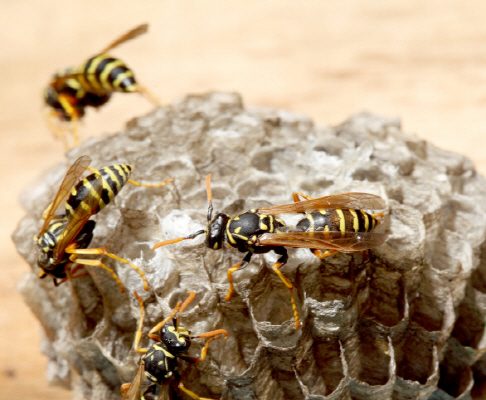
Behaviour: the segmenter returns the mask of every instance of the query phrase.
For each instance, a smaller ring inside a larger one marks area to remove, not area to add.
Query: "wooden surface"
[[[70,399],[69,391],[48,386],[45,380],[46,358],[39,352],[40,328],[15,289],[16,282],[28,269],[11,242],[10,235],[23,214],[17,196],[49,166],[63,159],[62,144],[53,141],[41,118],[41,91],[56,68],[78,64],[96,53],[119,35],[142,22],[150,23],[150,33],[113,51],[136,71],[138,79],[168,103],[185,94],[213,90],[236,91],[242,94],[245,104],[280,107],[310,116],[319,124],[338,124],[353,113],[366,110],[388,116],[400,116],[404,129],[443,147],[468,155],[482,173],[486,173],[486,23],[486,5],[479,1],[400,1],[380,2],[349,0],[292,2],[288,1],[214,0],[210,2],[122,1],[24,1],[4,0],[0,5],[2,18],[0,71],[1,203],[2,216],[0,249],[2,255],[0,289],[0,399]],[[99,112],[90,110],[82,127],[82,138],[119,130],[129,118],[151,111],[151,106],[142,97],[135,95],[117,95]]]

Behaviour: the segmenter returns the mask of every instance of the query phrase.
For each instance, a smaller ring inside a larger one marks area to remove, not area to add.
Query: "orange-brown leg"
[[[127,180],[127,182],[136,186],[143,187],[161,187],[166,185],[169,183],[174,181],[173,177],[168,179],[158,184],[144,184],[137,181],[131,180],[132,179]],[[86,169],[91,172],[98,172],[100,171],[94,168],[88,167]]]
[[[377,224],[377,225],[381,224],[382,221],[380,220],[384,218],[384,214],[382,213],[377,213],[375,214],[370,214],[375,220]]]
[[[199,396],[193,392],[184,387],[183,383],[181,381],[178,386],[180,390],[181,390],[193,399],[196,400],[213,400],[215,399],[204,398]]]
[[[151,187],[161,187],[166,185],[169,183],[174,181],[174,178],[170,178],[158,184],[143,184],[129,179],[128,182],[136,186]]]
[[[252,252],[248,252],[245,257],[240,263],[233,267],[229,269],[227,273],[227,277],[229,282],[229,288],[226,296],[225,297],[225,301],[229,301],[232,296],[234,292],[233,278],[232,275],[234,273],[240,269],[240,270],[246,267],[250,261],[253,254]]]
[[[90,255],[104,255],[128,265],[137,271],[141,277],[143,281],[144,286],[144,290],[148,291],[149,287],[148,282],[144,274],[139,267],[127,260],[117,256],[115,254],[107,252],[105,248],[80,249],[76,249],[74,245],[71,245],[66,248],[65,252],[70,254],[74,254],[81,255],[79,254]],[[101,266],[106,269],[109,268],[100,263],[96,265],[91,263],[89,265],[97,266]],[[118,278],[116,278],[117,282],[120,282]]]
[[[44,118],[49,129],[55,138],[59,138],[62,141],[65,151],[69,151],[70,147],[68,143],[66,134],[66,130],[61,128],[59,124],[60,124],[59,117],[55,111],[51,110],[44,113]]]
[[[294,192],[293,194],[293,198],[294,202],[298,202],[302,201],[299,197],[299,196],[307,200],[311,200],[313,199],[312,197],[307,195],[302,192]]]
[[[65,111],[67,115],[71,118],[72,125],[73,143],[73,147],[77,147],[79,144],[79,137],[78,124],[79,118],[78,111],[72,106],[68,96],[61,94],[57,97],[59,102]]]
[[[131,383],[124,383],[126,384],[122,384],[120,390],[121,388],[121,392],[123,396],[125,396],[129,389],[131,385]]]
[[[114,270],[108,267],[99,260],[95,260],[72,258],[70,256],[70,261],[89,266],[101,267],[111,274],[113,278],[117,283],[119,285],[119,289],[121,293],[124,293],[124,288],[121,282],[115,273]],[[67,279],[72,279],[69,275]]]
[[[339,253],[339,251],[335,250],[325,250],[311,249],[311,252],[317,257],[321,259]]]
[[[293,285],[283,275],[279,270],[283,265],[287,262],[288,256],[286,249],[282,247],[282,250],[275,249],[276,254],[281,254],[280,259],[272,266],[272,270],[276,273],[287,288],[289,289],[291,297],[291,303],[294,317],[295,325],[295,329],[298,329],[300,326],[300,322],[297,308],[293,292]]]
[[[139,345],[142,336],[142,332],[143,322],[145,314],[145,310],[142,298],[139,296],[137,292],[134,292],[134,294],[138,300],[139,302],[140,311],[141,315],[139,321],[135,337],[133,346],[135,350],[139,353],[147,353],[149,349],[147,348],[140,348]]]
[[[156,95],[146,87],[137,83],[138,87],[138,92],[148,99],[151,102],[157,107],[159,107],[163,105],[162,103]]]

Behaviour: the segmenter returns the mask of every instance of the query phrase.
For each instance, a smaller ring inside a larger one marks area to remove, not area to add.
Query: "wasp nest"
[[[67,161],[56,166],[34,190],[30,189],[21,198],[27,213],[13,236],[19,250],[34,270],[20,281],[19,289],[45,330],[42,349],[49,358],[48,380],[73,388],[75,399],[120,399],[120,384],[132,380],[140,358],[131,348],[140,312],[133,291],[141,293],[147,308],[144,333],[168,314],[177,301],[186,299],[188,290],[196,291],[196,299],[181,316],[181,323],[195,334],[222,328],[229,332],[229,339],[211,342],[207,359],[198,365],[180,362],[184,386],[205,397],[228,399],[464,399],[486,397],[485,315],[486,311],[486,184],[467,158],[441,149],[401,131],[399,120],[359,113],[338,127],[315,127],[310,119],[275,109],[244,108],[238,94],[213,93],[186,98],[129,123],[125,132],[90,140],[69,153]],[[320,260],[305,249],[289,249],[289,262],[281,271],[294,283],[296,299],[303,326],[295,331],[288,290],[269,267],[278,257],[272,252],[254,258],[246,269],[233,275],[237,294],[229,301],[223,300],[228,287],[226,271],[244,257],[233,248],[215,252],[203,246],[201,237],[151,251],[157,241],[184,236],[206,227],[207,203],[204,179],[211,172],[214,209],[233,215],[251,208],[292,202],[292,191],[301,191],[315,197],[349,191],[374,193],[386,199],[388,207],[380,231],[389,233],[389,242],[372,251],[337,255]],[[110,251],[142,267],[152,288],[145,293],[138,273],[111,258],[104,261],[116,270],[127,291],[123,296],[111,276],[100,268],[86,267],[90,275],[55,288],[50,280],[39,280],[32,237],[40,228],[42,211],[54,197],[67,166],[85,153],[93,158],[92,167],[98,168],[118,163],[134,164],[133,179],[152,183],[174,177],[175,183],[159,188],[125,186],[114,202],[95,217],[97,224],[91,246],[110,246]],[[189,354],[198,355],[203,344],[194,341]]]

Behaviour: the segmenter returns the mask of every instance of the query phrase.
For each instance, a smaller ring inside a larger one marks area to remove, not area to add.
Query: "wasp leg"
[[[371,215],[375,220],[377,224],[378,225],[382,223],[381,219],[384,218],[384,214],[382,213],[377,213],[375,214],[371,214]]]
[[[124,293],[124,289],[122,284],[121,282],[115,273],[114,270],[108,267],[99,260],[79,259],[76,258],[77,254],[74,254],[70,256],[70,261],[85,265],[91,266],[100,267],[104,269],[110,273],[115,280],[119,286],[120,293]],[[69,276],[68,279],[70,279]]]
[[[169,183],[174,181],[174,178],[170,178],[158,184],[143,184],[129,179],[128,182],[136,186],[151,187],[160,187],[164,186]]]
[[[72,106],[67,96],[61,94],[58,96],[58,100],[61,105],[66,113],[70,118],[72,122],[73,143],[73,147],[77,147],[79,143],[78,121],[79,117],[78,111]]]
[[[311,200],[313,199],[312,197],[307,195],[302,192],[294,192],[293,195],[294,202],[298,202],[302,201],[299,197],[299,196],[307,200]]]
[[[68,267],[66,271],[67,277],[62,279],[58,284],[60,284],[64,283],[68,280],[78,279],[81,278],[89,276],[90,275],[86,272],[82,273],[78,275],[73,275],[77,272],[84,267],[84,265],[78,264],[75,268],[71,270]]]
[[[67,152],[70,148],[66,136],[65,131],[59,125],[59,117],[55,111],[48,111],[44,113],[44,118],[49,129],[55,138],[59,138],[63,143],[63,146]]]
[[[149,349],[147,348],[140,348],[139,345],[141,339],[142,333],[143,322],[145,314],[145,308],[143,302],[143,301],[136,291],[134,294],[137,299],[138,299],[139,303],[140,311],[141,315],[139,321],[133,346],[136,352],[141,353],[147,353]]]
[[[73,143],[73,147],[77,147],[79,144],[79,131],[78,126],[79,126],[78,122],[78,118],[77,115],[73,115],[71,118],[72,123]]]
[[[174,178],[170,178],[158,184],[143,184],[139,182],[132,180],[127,180],[127,182],[136,186],[151,187],[161,187],[166,185],[169,183],[174,181]],[[95,173],[99,172],[100,171],[94,168],[88,167],[89,168],[85,168],[89,171]]]
[[[126,384],[122,384],[120,388],[122,395],[125,396],[131,385],[131,383],[124,383]]]
[[[277,274],[286,287],[290,290],[291,300],[295,323],[296,323],[295,328],[297,330],[300,326],[300,322],[297,308],[293,292],[293,286],[283,275],[278,269],[285,265],[288,259],[288,254],[285,248],[281,247],[274,250],[276,253],[281,255],[278,261],[272,266],[272,270]]]
[[[323,251],[316,249],[311,249],[311,252],[317,257],[321,259],[339,253],[339,251],[335,250],[329,250]]]
[[[146,87],[138,83],[138,92],[144,96],[157,107],[161,107],[163,105],[162,103],[155,94]]]
[[[213,400],[215,399],[204,398],[199,396],[193,392],[185,388],[182,382],[180,382],[178,386],[179,389],[181,390],[193,399],[196,400]]]
[[[225,295],[225,300],[230,300],[234,291],[233,279],[232,274],[238,270],[240,269],[240,270],[246,267],[250,261],[253,254],[252,252],[248,252],[244,258],[240,263],[233,267],[229,269],[227,273],[227,277],[229,282],[229,287],[226,297]]]
[[[70,246],[68,246],[65,251],[66,253],[73,254],[82,254],[87,255],[89,254],[104,255],[128,265],[137,271],[142,278],[144,287],[144,290],[148,291],[149,287],[148,282],[144,274],[139,267],[127,260],[119,257],[112,253],[107,252],[105,248],[80,249],[76,249]]]
[[[209,345],[212,341],[220,338],[220,335],[224,335],[224,339],[226,340],[228,336],[228,332],[224,329],[220,329],[215,331],[207,332],[197,336],[191,336],[191,339],[203,338],[204,337],[209,337],[209,338],[202,350],[199,358],[186,355],[179,355],[179,357],[189,362],[196,363],[200,363],[205,359]]]

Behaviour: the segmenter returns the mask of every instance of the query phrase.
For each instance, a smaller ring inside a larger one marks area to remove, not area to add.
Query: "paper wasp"
[[[179,325],[179,316],[195,297],[195,292],[188,292],[189,296],[184,303],[178,302],[170,315],[150,330],[148,337],[156,341],[150,348],[140,348],[139,345],[142,334],[143,321],[145,312],[143,302],[139,295],[135,292],[141,310],[141,314],[134,342],[134,350],[143,354],[139,367],[132,382],[122,385],[121,389],[125,400],[153,399],[158,385],[162,386],[159,396],[160,400],[171,399],[171,393],[176,387],[193,399],[200,400],[212,400],[201,397],[184,387],[181,376],[178,371],[178,358],[191,363],[200,363],[205,359],[210,342],[224,335],[226,340],[228,334],[226,330],[221,329],[194,336],[186,328]],[[200,358],[192,357],[186,354],[191,344],[191,339],[209,338],[201,352]],[[141,389],[144,378],[148,379],[151,383],[141,395]],[[171,319],[173,325],[166,325]]]
[[[143,24],[126,33],[110,44],[97,55],[89,59],[79,67],[62,69],[55,73],[43,94],[44,102],[52,109],[47,115],[47,122],[54,134],[62,139],[66,148],[69,148],[64,132],[55,120],[72,121],[72,127],[74,147],[78,145],[79,140],[78,127],[78,120],[84,116],[86,107],[99,107],[106,103],[114,92],[124,92],[128,93],[137,92],[143,94],[156,106],[160,106],[160,102],[148,89],[136,82],[133,71],[127,67],[123,61],[110,56],[106,53],[121,44],[147,32],[148,24]]]
[[[234,291],[232,274],[248,265],[253,254],[266,253],[273,250],[281,258],[271,267],[290,292],[296,330],[300,325],[299,318],[292,285],[279,270],[289,260],[286,247],[299,248],[309,248],[316,256],[323,258],[339,252],[355,252],[378,247],[388,239],[386,234],[371,232],[380,222],[376,217],[383,217],[383,214],[369,214],[362,209],[377,210],[386,208],[385,200],[376,195],[364,193],[342,193],[313,199],[300,192],[293,193],[294,203],[283,205],[249,210],[232,218],[228,215],[219,212],[213,219],[212,195],[210,185],[210,174],[206,180],[207,194],[209,205],[207,218],[208,224],[206,229],[182,238],[163,241],[154,246],[153,250],[164,245],[175,243],[183,240],[192,239],[202,234],[206,234],[205,245],[209,248],[216,250],[223,248],[223,241],[226,240],[230,246],[247,253],[241,262],[228,270],[229,289],[225,299],[229,301]],[[287,227],[283,221],[273,216],[285,213],[306,213],[305,217],[293,228]],[[307,200],[300,201],[299,195]]]
[[[68,279],[80,278],[88,274],[74,275],[84,265],[100,267],[108,271],[116,281],[123,293],[123,286],[114,271],[99,260],[83,259],[77,258],[81,255],[105,255],[128,265],[136,270],[141,276],[144,282],[144,288],[148,291],[148,284],[144,274],[137,266],[126,260],[106,251],[106,248],[88,248],[96,223],[89,218],[109,204],[127,182],[140,186],[155,187],[166,185],[174,179],[169,179],[159,184],[151,185],[138,183],[129,179],[133,166],[122,164],[106,167],[99,170],[88,168],[91,161],[90,156],[82,156],[75,161],[68,171],[56,195],[54,200],[44,213],[44,223],[35,239],[37,247],[37,259],[38,265],[41,269],[39,277],[52,276],[56,286]],[[87,169],[94,173],[81,180],[83,174]],[[73,269],[74,264],[79,264]]]

